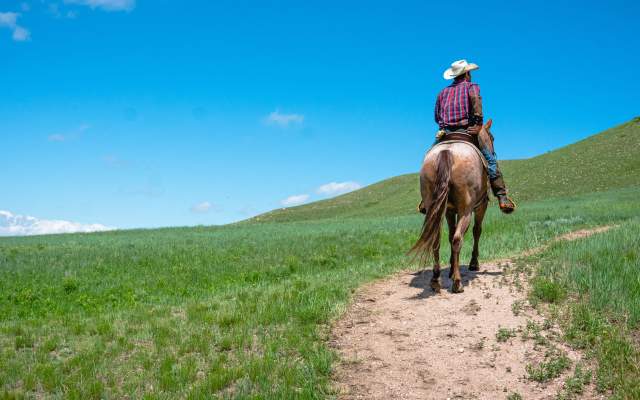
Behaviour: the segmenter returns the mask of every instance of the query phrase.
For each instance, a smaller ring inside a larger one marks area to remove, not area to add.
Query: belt
[[[456,140],[465,141],[473,144],[479,148],[479,144],[477,135],[473,135],[469,134],[464,131],[460,130],[456,131],[451,131],[445,130],[445,135],[440,138],[439,142],[451,140]]]
[[[445,126],[443,129],[448,132],[461,131],[465,131],[468,129],[469,125],[462,125],[458,126]]]

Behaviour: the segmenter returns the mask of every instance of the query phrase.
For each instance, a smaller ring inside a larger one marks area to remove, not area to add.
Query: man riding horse
[[[472,142],[480,149],[487,162],[489,180],[493,194],[497,197],[499,205],[501,211],[508,214],[515,210],[515,204],[507,195],[507,190],[497,162],[497,157],[493,148],[493,137],[489,134],[487,138],[479,138],[483,122],[482,102],[479,85],[471,82],[471,71],[479,68],[477,64],[469,63],[465,60],[460,60],[453,63],[443,74],[444,78],[448,80],[453,79],[453,83],[442,90],[438,95],[435,107],[435,120],[438,124],[440,129],[437,136],[436,143],[448,140],[463,140]],[[426,208],[421,201],[418,208],[421,213],[426,213]]]

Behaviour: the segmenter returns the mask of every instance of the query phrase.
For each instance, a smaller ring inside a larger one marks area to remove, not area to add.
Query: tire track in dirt
[[[522,332],[529,320],[543,325],[543,317],[526,305],[526,289],[504,273],[512,264],[510,258],[481,266],[481,272],[472,272],[462,268],[465,293],[452,295],[448,269],[443,269],[441,280],[444,288],[440,294],[435,294],[430,288],[431,270],[415,272],[404,272],[366,286],[359,290],[349,310],[333,327],[333,344],[342,358],[335,375],[336,387],[342,399],[506,399],[509,394],[517,392],[525,399],[555,399],[569,371],[552,381],[542,384],[527,379],[526,364],[542,361],[547,348],[538,344],[533,340],[522,340],[521,335],[499,342],[496,335],[500,329]],[[582,355],[561,343],[559,326],[548,326],[543,334],[574,362],[581,360]],[[554,240],[573,240],[608,230],[611,226],[573,232],[559,237]],[[579,398],[588,399],[603,398],[589,385]],[[545,246],[525,252],[531,254],[543,251]]]

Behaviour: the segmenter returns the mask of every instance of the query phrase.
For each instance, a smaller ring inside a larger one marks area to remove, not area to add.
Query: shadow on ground
[[[433,274],[432,268],[430,268],[415,272],[411,275],[415,276],[411,280],[409,284],[410,287],[418,288],[423,290],[422,292],[411,298],[412,299],[424,299],[438,294],[432,290],[430,284]],[[504,274],[501,272],[475,271],[469,271],[468,265],[461,265],[460,270],[463,286],[468,286],[471,281],[482,275],[490,275],[495,276]],[[440,280],[443,290],[451,291],[452,283],[452,279],[449,278],[450,267],[445,268],[441,268],[441,273]]]

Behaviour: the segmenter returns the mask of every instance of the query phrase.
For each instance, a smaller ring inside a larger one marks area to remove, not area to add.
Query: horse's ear
[[[484,128],[487,130],[489,130],[492,124],[492,119],[489,119],[487,123],[485,124]]]

